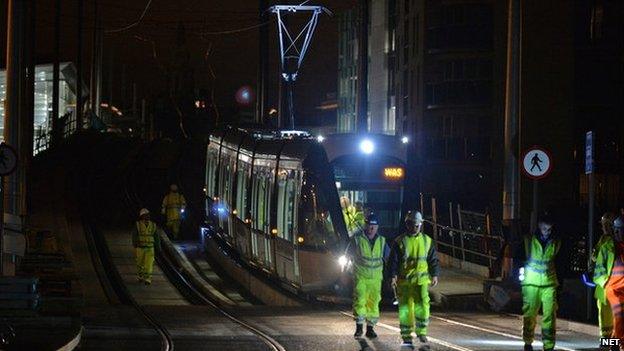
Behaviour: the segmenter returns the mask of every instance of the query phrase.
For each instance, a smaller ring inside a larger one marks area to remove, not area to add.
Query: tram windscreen
[[[303,223],[303,229],[304,245],[321,248],[334,246],[339,240],[339,235],[336,229],[336,214],[332,215],[333,209],[331,202],[331,195],[332,189],[326,184],[319,179],[315,173],[310,172],[306,172],[302,186],[300,208],[300,219],[299,223]]]
[[[403,198],[403,183],[404,169],[402,165],[396,161],[380,157],[374,158],[344,157],[336,160],[333,164],[336,184],[348,231],[351,236],[359,230],[365,216],[371,212],[376,214],[380,222],[380,233],[387,237],[393,237],[399,234],[401,228],[400,224],[401,210]]]

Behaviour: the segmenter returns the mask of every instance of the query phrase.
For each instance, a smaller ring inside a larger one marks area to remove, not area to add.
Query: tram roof
[[[250,151],[263,154],[280,155],[281,158],[285,157],[304,160],[311,155],[315,155],[319,152],[326,153],[319,143],[307,133],[294,131],[286,131],[286,134],[274,129],[246,128],[229,127],[219,128],[211,133],[211,142],[218,142],[221,146],[226,144]]]

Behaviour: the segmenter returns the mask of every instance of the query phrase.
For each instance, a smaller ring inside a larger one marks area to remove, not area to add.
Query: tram
[[[215,234],[225,241],[250,266],[280,281],[283,286],[295,292],[311,293],[331,290],[341,274],[341,268],[338,262],[348,238],[335,183],[335,178],[323,146],[306,132],[246,129],[227,127],[211,133],[207,148],[205,189],[207,216],[212,221]]]

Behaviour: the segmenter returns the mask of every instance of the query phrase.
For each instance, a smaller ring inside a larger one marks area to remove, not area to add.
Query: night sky
[[[136,82],[139,98],[152,96],[165,90],[165,81],[162,68],[171,64],[179,23],[185,26],[187,44],[190,54],[190,66],[194,67],[196,86],[209,88],[211,81],[210,67],[216,75],[215,94],[222,113],[234,110],[236,105],[234,97],[236,90],[243,85],[255,85],[258,59],[258,29],[232,34],[204,35],[200,33],[233,30],[258,24],[257,10],[258,2],[253,0],[153,0],[141,24],[120,33],[104,34],[104,82],[110,75],[112,61],[114,89],[112,102],[120,107],[122,67],[125,63],[127,87],[131,87],[132,82]],[[337,78],[338,18],[322,16],[313,42],[297,83],[295,99],[298,113],[309,113],[330,93],[336,92]],[[123,27],[137,20],[149,0],[98,0],[104,30]],[[38,63],[52,62],[54,25],[53,8],[54,1],[37,1],[37,14],[36,59]],[[75,61],[77,37],[77,0],[62,0],[61,61]],[[84,9],[83,58],[85,72],[84,76],[87,83],[89,78],[93,20],[94,0],[84,0]],[[271,15],[270,32],[271,79],[269,89],[275,92],[278,82],[277,61],[278,57],[276,24]],[[327,6],[337,14],[355,5],[356,0],[326,0],[307,3]],[[6,48],[6,1],[0,10],[0,47]],[[0,65],[5,66],[6,53],[3,52]],[[128,105],[132,99],[128,95],[125,100]],[[107,92],[106,85],[103,92],[106,98]],[[157,58],[153,57],[154,47]]]

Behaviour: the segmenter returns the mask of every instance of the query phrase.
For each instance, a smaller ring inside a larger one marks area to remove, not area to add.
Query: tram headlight
[[[350,260],[346,255],[343,255],[338,258],[338,264],[340,265],[341,269],[343,272],[351,265],[351,261]]]
[[[519,270],[519,276],[518,278],[520,282],[524,281],[525,277],[525,271],[524,267],[520,267]]]
[[[374,152],[375,146],[373,142],[369,139],[365,139],[361,141],[359,146],[361,151],[365,154],[371,154]]]
[[[316,138],[319,143],[322,143],[325,139],[326,138],[322,135],[318,135]]]
[[[407,136],[403,136],[401,139],[401,141],[403,144],[407,144],[409,142],[409,138]]]

